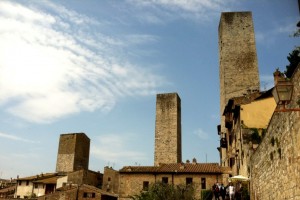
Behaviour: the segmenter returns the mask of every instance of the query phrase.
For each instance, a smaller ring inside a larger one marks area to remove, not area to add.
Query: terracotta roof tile
[[[171,164],[162,164],[159,166],[128,166],[124,167],[119,171],[122,173],[175,173],[173,172],[180,173],[222,173],[228,171],[228,169],[220,166],[218,163],[173,163]]]

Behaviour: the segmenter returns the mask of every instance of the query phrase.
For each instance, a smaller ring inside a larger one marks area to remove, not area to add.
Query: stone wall
[[[118,193],[119,191],[119,172],[110,167],[105,167],[104,169],[103,180],[103,184],[102,189],[105,191],[113,193]]]
[[[251,188],[251,200],[261,200],[270,199],[274,200],[291,199],[295,200],[300,199],[300,111],[292,111],[290,112],[274,112],[266,133],[266,134],[261,143],[254,153],[251,158],[251,164],[250,168],[251,172],[251,179],[250,184]],[[296,102],[300,99],[300,68],[299,64],[292,78],[292,81],[294,85],[294,91],[291,103],[285,107],[289,108],[299,108],[299,106]]]
[[[196,189],[195,193],[196,199],[200,198],[202,190],[209,190],[212,188],[213,184],[217,182],[222,183],[228,179],[228,175],[214,174],[195,174],[191,173],[187,174],[169,174],[171,173],[165,174],[162,173],[158,174],[150,174],[152,173],[147,174],[143,173],[144,174],[131,174],[121,173],[120,184],[119,200],[129,200],[131,195],[139,194],[143,189],[143,181],[149,181],[149,185],[153,184],[157,182],[162,182],[162,177],[168,177],[168,184],[181,185],[186,185],[186,178],[193,178],[193,184]],[[201,181],[203,177],[206,183],[205,184],[205,188],[202,188]],[[225,182],[224,183],[226,186]]]
[[[180,163],[182,158],[181,159],[182,154],[181,149],[181,101],[177,93],[171,93],[167,94],[157,94],[156,109],[155,136],[155,146],[154,161],[154,165],[157,166],[161,163]]]
[[[76,184],[80,185],[83,184],[91,185],[96,187],[101,188],[102,184],[102,180],[103,176],[100,172],[96,172],[88,170],[80,170],[76,171],[68,173],[68,178],[67,182],[69,183]]]

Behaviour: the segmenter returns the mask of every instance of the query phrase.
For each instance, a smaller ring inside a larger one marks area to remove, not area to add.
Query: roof
[[[9,187],[5,187],[7,188],[0,189],[0,193],[6,193],[12,191],[14,191],[16,187],[15,186],[11,186]]]
[[[220,174],[226,172],[228,169],[220,166],[218,163],[173,163],[171,164],[162,164],[158,166],[126,166],[122,168],[119,172],[122,173],[209,173]]]
[[[17,179],[19,180],[26,180],[33,181],[46,178],[52,177],[56,175],[56,173],[47,173],[43,174],[32,176],[20,178]]]
[[[35,181],[32,182],[37,183],[52,184],[56,184],[58,178],[61,178],[58,176],[53,176],[55,177],[45,178],[43,179],[39,179]]]
[[[116,194],[111,193],[96,187],[91,185],[83,184],[79,185],[75,184],[73,184],[69,186],[65,186],[61,188],[58,189],[60,190],[56,190],[62,192],[71,190],[75,190],[80,189],[78,190],[85,191],[86,189],[90,190],[94,190],[93,191],[101,194],[102,195],[117,197],[119,196]]]

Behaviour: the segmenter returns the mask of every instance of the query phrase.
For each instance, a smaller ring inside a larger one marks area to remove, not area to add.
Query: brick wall
[[[251,157],[251,182],[251,199],[254,200],[258,199],[261,200],[270,199],[274,200],[291,199],[295,200],[300,198],[300,111],[295,111],[291,112],[274,112],[265,136],[262,142]],[[294,85],[294,91],[291,103],[285,107],[289,108],[299,108],[296,102],[300,99],[300,68],[298,64],[298,67],[292,78],[292,81]]]

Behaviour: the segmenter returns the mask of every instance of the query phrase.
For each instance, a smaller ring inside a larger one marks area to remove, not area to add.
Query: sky
[[[106,165],[118,170],[124,166],[133,165],[152,166],[154,162],[154,146],[156,94],[177,92],[181,99],[182,147],[183,161],[195,159],[199,162],[219,162],[217,125],[220,124],[219,103],[219,77],[218,28],[221,12],[252,11],[260,77],[262,91],[271,88],[273,84],[272,73],[278,68],[283,71],[288,63],[287,56],[299,43],[299,39],[291,36],[297,30],[296,25],[299,20],[298,0],[225,0],[85,0],[54,0],[50,1],[0,0],[0,168],[0,178],[6,179],[29,176],[49,172],[55,172],[59,138],[60,134],[84,132],[91,140],[89,169],[102,172]]]

